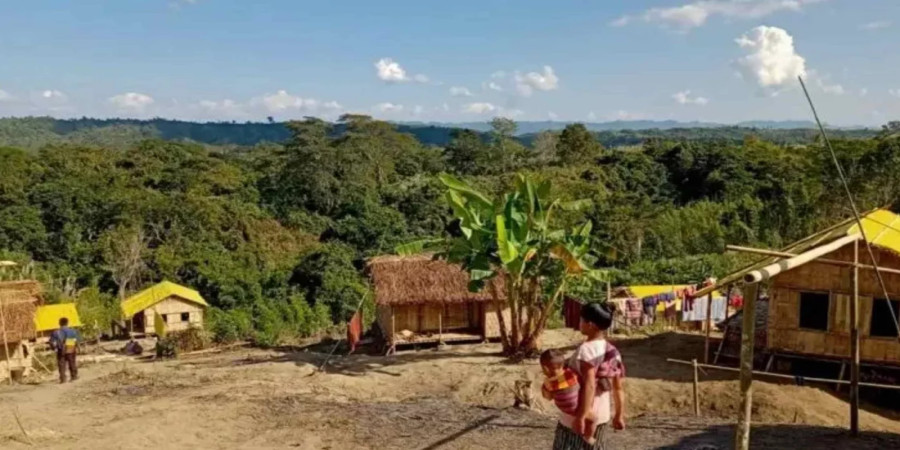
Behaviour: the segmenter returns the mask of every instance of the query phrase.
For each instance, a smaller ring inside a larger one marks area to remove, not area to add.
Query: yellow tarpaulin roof
[[[679,292],[692,286],[690,285],[633,285],[623,287],[628,290],[634,298],[639,298],[671,292]],[[720,292],[716,291],[712,295],[717,298],[723,296]]]
[[[862,222],[867,238],[872,245],[900,254],[900,216],[888,210],[882,209],[877,209],[863,214]],[[855,219],[851,217],[837,224],[791,244],[780,251],[788,253],[801,254],[845,236],[861,234]],[[751,271],[755,270],[785,258],[777,257],[768,257],[741,269],[718,280],[717,286],[722,286],[741,281],[744,276]],[[703,289],[699,294],[703,294]]]
[[[65,316],[69,322],[69,327],[78,327],[82,325],[76,307],[74,303],[64,303],[62,304],[56,304],[39,306],[36,311],[34,321],[36,331],[39,332],[55,330],[59,328],[59,320]]]
[[[168,281],[163,281],[140,292],[128,298],[121,303],[121,308],[124,316],[127,320],[132,317],[137,313],[146,309],[172,296],[204,306],[209,306],[208,304],[197,291]]]

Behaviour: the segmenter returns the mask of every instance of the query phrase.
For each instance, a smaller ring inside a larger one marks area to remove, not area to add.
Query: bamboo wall
[[[774,277],[770,291],[768,334],[768,345],[771,350],[841,358],[848,358],[850,354],[850,322],[849,317],[852,292],[851,268],[813,262]],[[870,337],[869,332],[874,298],[884,298],[883,293],[874,271],[860,268],[859,276],[860,310],[860,354],[863,361],[897,364],[900,360],[900,343],[896,338],[884,337]],[[828,331],[800,329],[800,292],[829,293]],[[900,257],[873,247],[879,266],[900,269]],[[892,300],[900,299],[900,275],[882,273],[889,294]],[[849,245],[823,258],[853,261],[853,246]],[[860,249],[860,263],[871,263],[864,245]]]
[[[500,325],[496,313],[496,309],[494,306],[493,302],[488,302],[484,304],[484,335],[485,339],[496,339],[500,338]],[[510,309],[507,306],[502,312],[504,320],[508,328],[512,322]]]
[[[398,334],[405,330],[417,333],[438,333],[440,328],[445,332],[465,332],[482,334],[486,338],[499,338],[499,326],[494,309],[489,302],[465,302],[463,303],[450,303],[443,305],[433,304],[393,305],[395,306],[379,305],[376,311],[376,320],[386,340],[392,341],[394,332]],[[505,320],[510,321],[510,314],[508,308],[504,313]]]
[[[148,334],[155,333],[154,324],[154,316],[156,312],[164,316],[166,320],[166,327],[167,331],[180,331],[188,329],[192,326],[197,327],[203,327],[204,307],[195,303],[182,300],[176,297],[169,297],[138,314],[144,314],[144,322],[145,330],[142,331]],[[181,320],[181,313],[189,313],[189,320],[186,322]]]

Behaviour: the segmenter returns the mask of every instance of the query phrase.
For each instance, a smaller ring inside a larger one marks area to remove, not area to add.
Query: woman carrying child
[[[604,338],[613,321],[614,310],[610,305],[586,304],[581,309],[580,331],[587,338],[577,348],[567,362],[567,367],[577,374],[580,385],[578,407],[573,415],[561,411],[552,450],[605,450],[604,434],[610,423],[615,430],[625,429],[624,413],[625,405],[624,382],[625,368],[621,356],[616,348]],[[614,410],[611,414],[610,396],[614,401]],[[592,435],[589,429],[595,425]]]

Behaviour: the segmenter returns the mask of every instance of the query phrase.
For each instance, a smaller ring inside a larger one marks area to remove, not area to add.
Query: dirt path
[[[496,356],[494,346],[464,346],[442,351],[426,350],[404,352],[393,357],[359,355],[335,360],[324,373],[311,375],[324,356],[314,352],[286,353],[253,349],[163,363],[106,363],[83,368],[81,380],[74,384],[0,387],[0,448],[84,449],[208,448],[395,449],[549,449],[555,425],[552,405],[541,402],[535,412],[510,409],[514,380],[539,380],[535,363],[511,364]],[[669,335],[618,342],[628,364],[629,430],[609,435],[613,449],[679,448],[730,448],[733,418],[738,402],[736,382],[708,377],[701,385],[703,420],[694,419],[690,399],[690,371],[664,363],[665,357],[693,357],[703,342],[692,336]],[[756,388],[754,448],[794,448],[801,441],[804,448],[900,448],[900,424],[891,413],[863,411],[861,421],[866,432],[864,440],[848,442],[841,428],[847,421],[847,403],[823,389],[757,382]],[[578,337],[558,330],[547,337],[547,346],[570,347]],[[35,446],[28,446],[11,413],[15,407]]]

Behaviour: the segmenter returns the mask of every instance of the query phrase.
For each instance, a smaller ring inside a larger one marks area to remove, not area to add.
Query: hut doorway
[[[140,333],[143,334],[145,329],[145,313],[140,313],[134,315],[131,320],[131,329]]]

